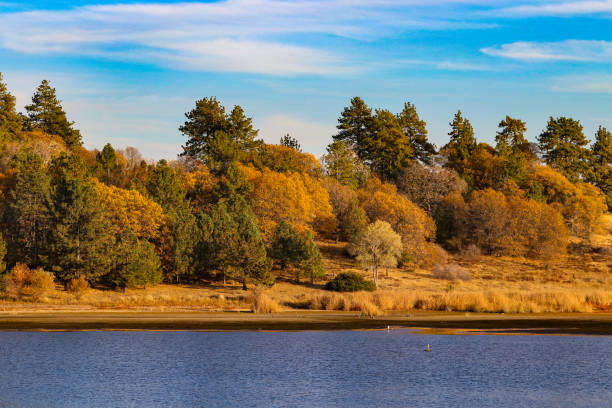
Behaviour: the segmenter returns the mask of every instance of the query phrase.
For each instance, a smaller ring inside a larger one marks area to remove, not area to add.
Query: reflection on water
[[[0,407],[283,407],[292,406],[315,407],[358,407],[365,406],[402,407],[508,407],[512,406],[601,407],[612,405],[612,337],[560,336],[456,336],[412,334],[406,330],[359,332],[348,331],[275,333],[245,332],[206,333],[198,332],[76,332],[72,333],[0,332]],[[423,352],[427,344],[431,344],[431,353]]]

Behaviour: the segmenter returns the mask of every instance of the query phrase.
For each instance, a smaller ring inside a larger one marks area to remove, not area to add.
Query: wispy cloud
[[[543,4],[535,4],[522,5],[504,8],[494,11],[495,14],[501,16],[568,16],[594,14],[612,14],[612,0],[602,0],[600,1],[581,1],[559,2],[547,2]]]
[[[214,2],[201,2],[170,4],[153,3],[100,5],[79,7],[66,10],[41,10],[7,13],[0,13],[0,47],[23,53],[71,55],[83,55],[160,64],[184,69],[249,72],[278,75],[325,74],[341,74],[361,66],[363,62],[351,59],[338,47],[334,48],[325,38],[339,37],[362,41],[398,35],[411,30],[438,30],[491,28],[494,24],[458,18],[450,12],[439,12],[439,5],[445,5],[444,10],[467,4],[482,3],[478,0],[354,0],[223,0]]]
[[[570,40],[556,42],[516,42],[502,45],[498,47],[484,48],[480,50],[488,55],[501,57],[524,61],[568,61],[591,62],[612,62],[612,42],[602,41]]]
[[[557,78],[554,84],[551,88],[554,91],[560,92],[575,93],[598,94],[612,94],[612,75],[574,75]]]

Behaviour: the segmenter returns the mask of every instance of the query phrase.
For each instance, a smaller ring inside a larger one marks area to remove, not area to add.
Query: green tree
[[[74,169],[82,166],[75,165],[78,159],[68,159],[64,156],[54,160],[53,166],[56,176],[52,183],[52,229],[50,243],[50,262],[57,277],[65,283],[71,279],[83,276],[91,283],[110,271],[112,260],[112,246],[114,239],[110,232],[110,221],[105,217],[97,195],[90,180]],[[69,167],[61,169],[65,164]]]
[[[4,214],[5,236],[8,248],[8,255],[7,260],[10,266],[20,261],[32,267],[44,266],[48,250],[48,237],[50,229],[51,213],[51,189],[50,180],[41,158],[37,155],[30,151],[23,151],[14,158],[13,165],[17,171],[14,186],[11,190]]]
[[[281,221],[276,227],[273,234],[270,251],[270,257],[280,262],[281,270],[285,270],[288,265],[297,265],[306,258],[306,244],[303,237],[301,235],[297,230],[285,221]],[[299,271],[296,274],[296,281],[299,281]]]
[[[182,277],[191,275],[195,247],[197,243],[194,239],[197,235],[197,222],[187,202],[169,211],[169,217],[171,221],[172,230],[171,251],[172,249],[173,269],[177,284]]]
[[[305,250],[305,256],[300,265],[306,275],[310,277],[311,284],[314,284],[315,278],[321,278],[325,276],[325,268],[323,262],[323,258],[321,253],[314,240],[314,236],[311,231],[306,231],[304,238]]]
[[[62,138],[68,148],[73,149],[82,144],[80,131],[73,127],[74,122],[69,122],[63,109],[61,103],[57,98],[55,89],[50,86],[48,80],[43,80],[33,96],[31,105],[25,106],[27,116],[24,125],[25,130],[30,130],[37,128],[48,134],[58,136]]]
[[[370,174],[364,164],[348,146],[344,141],[335,141],[327,147],[327,153],[321,158],[324,165],[326,175],[335,179],[341,183],[349,186],[355,189],[362,185]]]
[[[115,255],[115,262],[108,280],[113,283],[116,287],[123,289],[130,287],[156,285],[162,281],[162,276],[161,263],[153,245],[145,240],[138,240],[135,234],[128,228],[118,240]]]
[[[527,129],[526,127],[526,123],[518,119],[513,118],[507,115],[506,118],[499,123],[498,128],[500,129],[496,134],[496,150],[500,155],[507,156],[516,150],[524,151],[529,148],[529,144],[524,135]]]
[[[447,166],[455,170],[460,174],[463,174],[464,165],[478,145],[477,144],[473,129],[470,122],[462,116],[461,110],[455,114],[453,121],[449,124],[451,127],[451,131],[449,132],[450,140],[448,144],[442,149],[448,159]]]
[[[376,114],[374,119],[375,133],[375,138],[369,141],[369,152],[366,158],[366,162],[370,164],[370,168],[384,179],[391,180],[398,176],[403,169],[410,164],[414,156],[410,141],[406,137],[396,116],[387,110],[376,110]]]
[[[436,152],[435,146],[428,141],[427,135],[426,122],[420,119],[414,105],[409,102],[406,102],[402,111],[397,117],[403,132],[411,147],[415,158],[426,164],[431,164],[432,157]]]
[[[0,139],[9,139],[13,138],[19,134],[22,128],[23,122],[22,117],[16,112],[16,98],[9,92],[5,83],[3,82],[2,74],[0,71]]]
[[[592,171],[590,180],[606,194],[610,197],[610,193],[612,192],[612,133],[603,127],[600,126],[595,136],[595,140],[591,148],[591,163]],[[611,207],[612,202],[609,200],[609,207]]]
[[[160,160],[151,172],[146,185],[146,189],[151,198],[156,202],[167,212],[169,209],[178,207],[183,203],[186,193],[176,173],[168,164],[166,160]]]
[[[587,147],[588,142],[583,133],[583,128],[579,121],[570,118],[562,117],[555,119],[550,117],[546,129],[539,135],[538,139],[540,150],[542,151],[544,162],[548,165],[564,174],[570,181],[575,182],[588,176],[589,168],[589,159],[590,153]]]
[[[369,150],[374,132],[374,119],[372,113],[372,109],[368,107],[362,99],[358,97],[351,98],[351,107],[345,107],[339,118],[337,127],[338,133],[333,136],[334,141],[343,141],[356,153],[358,157],[365,161],[370,152]]]
[[[99,175],[101,180],[107,185],[111,183],[112,173],[118,166],[116,153],[114,149],[110,143],[107,143],[100,152],[96,153],[96,170]]]
[[[283,136],[280,140],[280,145],[288,147],[296,150],[300,152],[302,151],[298,140],[290,135],[288,132],[287,134]]]
[[[242,159],[242,155],[250,151],[260,144],[256,139],[259,130],[254,129],[251,118],[245,116],[243,109],[239,106],[235,106],[231,112],[227,115],[225,109],[214,96],[198,100],[194,109],[186,113],[187,120],[179,129],[188,139],[182,154],[202,161],[215,167],[234,160]]]

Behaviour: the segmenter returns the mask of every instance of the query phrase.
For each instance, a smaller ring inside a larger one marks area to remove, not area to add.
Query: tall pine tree
[[[450,141],[443,149],[444,152],[448,159],[447,166],[456,170],[459,174],[463,174],[463,172],[466,160],[470,157],[476,148],[477,144],[473,129],[470,122],[462,116],[462,112],[458,111],[455,115],[453,120],[449,125],[451,126],[451,130],[448,134],[450,137]]]
[[[431,164],[432,157],[436,152],[435,146],[429,142],[427,137],[428,133],[426,127],[426,122],[420,119],[414,105],[409,102],[406,102],[402,111],[397,115],[400,125],[405,136],[408,140],[411,146],[415,158],[426,164]]]
[[[590,180],[606,194],[608,198],[608,204],[609,208],[612,208],[612,133],[603,127],[600,126],[595,136],[595,140],[591,148],[591,163],[592,171]]]
[[[561,172],[573,182],[586,178],[589,172],[589,166],[590,152],[587,147],[588,141],[584,135],[582,126],[580,122],[571,118],[561,117],[556,119],[550,117],[546,128],[538,137],[539,146],[542,153],[544,162],[553,168]]]
[[[51,87],[47,80],[43,80],[33,96],[31,105],[25,106],[27,114],[23,127],[27,130],[39,129],[48,134],[58,136],[62,138],[68,148],[73,149],[82,144],[80,131],[74,128],[74,122],[69,122],[63,109],[61,103],[57,98],[55,89]]]

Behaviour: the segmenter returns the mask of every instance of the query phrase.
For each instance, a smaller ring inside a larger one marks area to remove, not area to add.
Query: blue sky
[[[87,148],[100,147],[109,140],[115,147],[136,146],[149,158],[173,158],[185,141],[177,129],[197,98],[215,95],[228,107],[239,103],[253,119],[264,140],[276,143],[287,131],[299,139],[304,149],[320,156],[334,133],[337,117],[352,96],[362,96],[370,106],[399,111],[405,101],[413,102],[428,125],[431,140],[439,146],[447,142],[448,123],[459,108],[473,124],[479,141],[493,142],[498,122],[507,114],[527,121],[529,139],[535,140],[550,116],[568,115],[581,120],[589,138],[600,124],[612,128],[612,0],[571,1],[443,0],[232,0],[197,2],[110,0],[51,1],[0,0],[0,71],[23,107],[42,78],[50,79],[70,116],[82,131]]]

